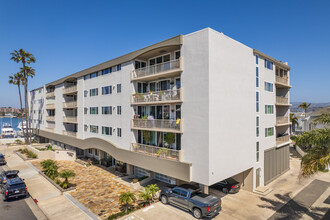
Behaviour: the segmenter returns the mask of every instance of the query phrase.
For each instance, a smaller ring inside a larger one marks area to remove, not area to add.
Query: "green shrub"
[[[67,189],[68,187],[67,183],[63,182],[62,181],[59,185],[62,187],[60,188]]]
[[[144,177],[140,177],[139,176],[138,181],[141,181],[149,177],[147,176],[142,176]]]
[[[24,142],[18,139],[16,139],[15,142],[17,144],[22,145],[23,143]]]
[[[37,154],[36,154],[33,152],[29,150],[28,149],[28,154],[27,152],[28,158],[32,158],[33,159],[37,158]]]
[[[61,183],[60,179],[55,179],[55,183],[58,185],[62,184]]]
[[[55,161],[48,159],[46,160],[45,160],[40,163],[46,176],[47,176],[53,180],[58,176],[58,167]]]

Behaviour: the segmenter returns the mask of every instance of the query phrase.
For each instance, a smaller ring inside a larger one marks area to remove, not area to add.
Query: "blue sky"
[[[293,87],[291,91],[291,101],[330,102],[330,71],[328,67],[330,59],[330,1],[252,1],[218,1],[140,1],[106,1],[58,0],[54,1],[40,0],[27,1],[23,0],[0,0],[0,106],[18,106],[17,88],[8,84],[8,75],[18,71],[19,66],[10,60],[9,53],[16,49],[23,48],[33,53],[37,59],[37,63],[32,65],[36,70],[37,76],[30,81],[29,89],[36,88],[62,77],[160,41],[181,34],[187,34],[203,28],[210,27],[227,35],[250,47],[255,48],[279,60],[288,61],[291,68],[291,83]]]

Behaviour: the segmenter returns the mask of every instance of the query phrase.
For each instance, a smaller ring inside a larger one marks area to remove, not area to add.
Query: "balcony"
[[[291,88],[291,85],[290,87],[288,77],[285,77],[275,76],[275,84],[280,88]]]
[[[46,127],[45,130],[49,132],[55,132],[55,128]]]
[[[46,109],[55,109],[56,107],[55,108],[55,103],[50,103],[52,104],[46,104]]]
[[[137,143],[132,143],[131,146],[131,151],[143,154],[147,154],[147,155],[164,159],[171,160],[179,161],[181,160],[180,155],[181,150],[176,150],[165,148],[148,145],[141,144]]]
[[[284,116],[282,117],[276,117],[276,126],[283,126],[288,125],[290,124],[288,116]]]
[[[148,81],[157,79],[160,77],[173,77],[178,75],[183,71],[182,66],[183,68],[183,60],[184,59],[180,58],[179,59],[170,61],[163,63],[158,64],[137,69],[136,70],[132,70],[131,75],[131,80],[133,81],[137,80],[142,81]]]
[[[290,142],[290,137],[291,136],[287,135],[285,136],[284,136],[276,138],[276,143],[277,147],[278,145],[282,145],[282,144]]]
[[[131,103],[137,105],[157,104],[168,103],[179,103],[183,101],[182,96],[182,92],[183,94],[182,88],[181,88],[177,90],[169,90],[154,92],[135,94],[133,94],[131,98]]]
[[[63,129],[63,135],[65,135],[75,137],[77,136],[77,132],[71,131],[64,131]]]
[[[68,102],[63,102],[63,108],[77,108],[77,101],[70,101]]]
[[[64,116],[63,118],[63,122],[66,123],[77,123],[77,116]]]
[[[63,92],[62,90],[63,95],[68,94],[66,95],[71,94],[77,93],[77,85],[73,85],[75,86],[71,86],[69,87],[63,88]]]
[[[46,94],[46,98],[50,98],[55,97],[55,92],[54,91],[52,92],[47,92]]]
[[[55,116],[46,116],[46,121],[51,121],[55,122]]]
[[[145,130],[154,131],[158,131],[176,133],[181,133],[183,132],[182,125],[182,120],[175,120],[157,119],[133,119],[132,122],[132,129]]]
[[[289,102],[288,98],[280,96],[276,96],[276,105],[289,106],[291,105]]]

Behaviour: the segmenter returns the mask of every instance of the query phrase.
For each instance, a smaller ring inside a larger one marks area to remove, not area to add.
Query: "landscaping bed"
[[[16,151],[15,152],[24,160],[31,160],[39,158],[37,156],[37,154],[36,154],[30,150],[29,150],[26,148],[21,148]]]

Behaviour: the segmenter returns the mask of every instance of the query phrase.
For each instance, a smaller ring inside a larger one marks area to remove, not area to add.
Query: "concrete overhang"
[[[288,65],[269,56],[255,49],[253,49],[253,53],[265,58],[271,61],[276,65],[284,69],[289,70],[292,68]]]

